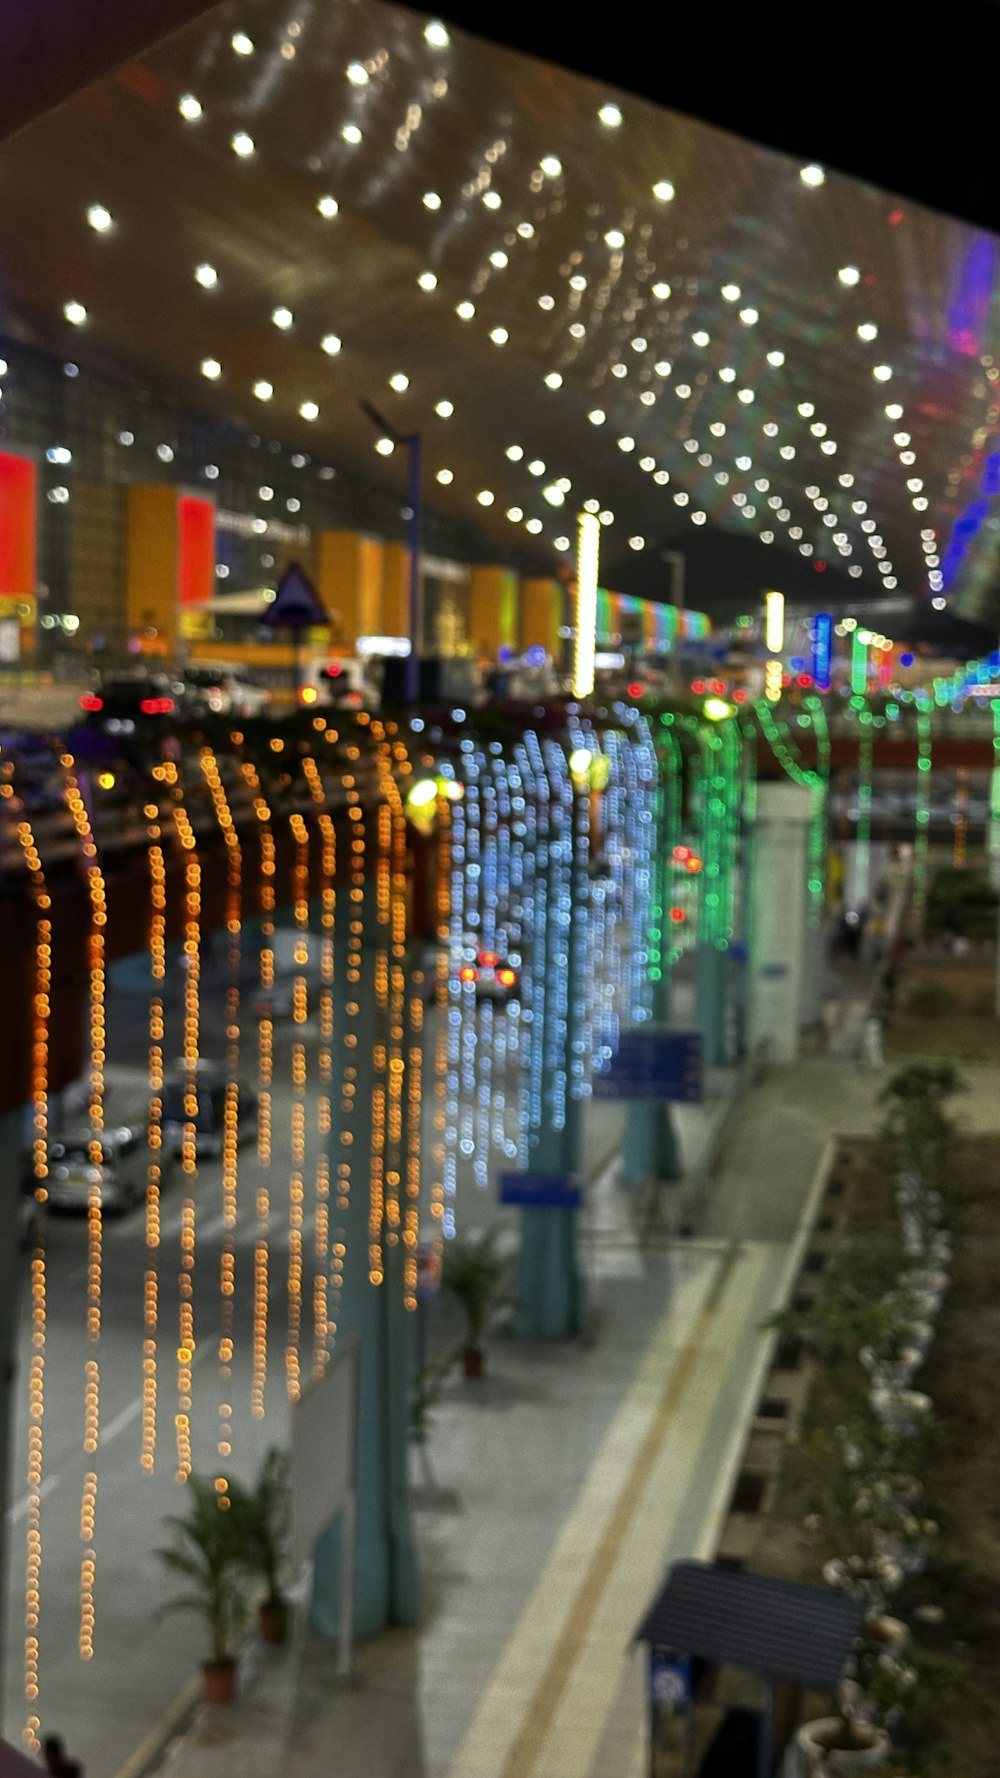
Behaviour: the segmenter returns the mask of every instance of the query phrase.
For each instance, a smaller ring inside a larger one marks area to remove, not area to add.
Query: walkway
[[[355,1680],[344,1689],[335,1679],[335,1649],[310,1645],[298,1676],[294,1652],[257,1652],[243,1680],[242,1702],[227,1710],[203,1710],[161,1763],[130,1761],[120,1778],[156,1768],[172,1778],[277,1775],[290,1778],[553,1778],[636,1778],[644,1770],[642,1662],[629,1639],[666,1563],[680,1556],[713,1554],[768,1356],[759,1324],[791,1287],[822,1181],[822,1159],[830,1134],[871,1128],[878,1077],[843,1063],[817,1059],[773,1072],[738,1115],[694,1240],[643,1252],[626,1236],[631,1222],[609,1167],[593,1189],[601,1232],[593,1247],[601,1317],[593,1342],[548,1349],[495,1341],[488,1376],[477,1384],[453,1377],[435,1414],[431,1451],[436,1483],[419,1515],[427,1612],[419,1630],[389,1632],[360,1649]],[[977,1123],[990,1117],[986,1080],[969,1104]]]

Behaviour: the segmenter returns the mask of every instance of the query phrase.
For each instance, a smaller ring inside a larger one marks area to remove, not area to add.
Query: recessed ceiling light
[[[346,77],[351,84],[360,87],[366,86],[370,79],[369,72],[362,62],[354,61],[347,66]]]
[[[440,195],[437,192],[429,190],[423,194],[422,202],[425,207],[433,211],[440,209],[442,202]]]
[[[539,164],[542,172],[546,177],[557,178],[562,172],[562,164],[558,157],[550,154],[542,158]]]
[[[659,201],[664,202],[672,201],[675,195],[675,188],[672,182],[668,180],[659,180],[652,188],[653,194]]]
[[[554,547],[557,551],[564,552],[570,550],[571,546],[571,540],[567,537],[561,536],[554,539]]]
[[[274,499],[274,489],[270,486],[265,485],[258,488],[258,498],[263,502],[268,503]]]
[[[383,436],[378,439],[375,444],[375,449],[378,454],[385,456],[392,454],[394,450],[394,442],[390,437]]]
[[[870,322],[866,322],[858,325],[856,330],[859,338],[866,342],[872,342],[878,337],[878,328],[876,324]]]
[[[884,409],[885,416],[889,419],[895,421],[903,418],[904,410],[902,405],[898,403],[889,403]]]
[[[409,387],[409,378],[405,373],[397,372],[392,375],[388,380],[389,387],[396,393],[404,393]]]
[[[599,509],[599,501],[595,499],[586,499],[583,504],[583,510],[590,513],[597,513]]]
[[[454,405],[449,399],[442,399],[435,404],[435,411],[438,416],[442,418],[450,418],[454,412]]]
[[[254,44],[251,38],[245,33],[238,30],[231,38],[231,46],[235,53],[242,56],[248,56],[254,53]]]
[[[611,101],[601,106],[598,112],[598,118],[606,128],[618,128],[622,122],[622,113],[620,107]]]
[[[640,535],[635,535],[629,538],[629,547],[635,551],[641,551],[645,546],[645,538]]]
[[[886,382],[892,378],[892,367],[886,364],[880,364],[873,367],[872,373],[874,378],[880,382]]]
[[[523,448],[517,444],[513,444],[508,446],[505,453],[508,459],[515,462],[522,461],[524,454]]]
[[[328,333],[321,339],[321,348],[327,355],[334,356],[340,353],[342,346],[342,339],[334,333]]]
[[[818,164],[812,163],[801,168],[799,176],[802,182],[808,186],[814,188],[822,186],[825,182],[826,176],[824,169]]]
[[[454,479],[454,475],[452,470],[448,468],[442,468],[436,472],[436,480],[443,485],[448,485],[452,483]]]
[[[549,372],[544,379],[545,385],[552,390],[557,390],[562,386],[563,378],[561,374],[557,372]]]
[[[767,362],[774,367],[781,367],[785,362],[785,354],[779,350],[774,350],[767,353]]]
[[[635,439],[627,435],[619,438],[617,442],[619,449],[626,453],[632,452],[635,448]]]
[[[517,233],[521,238],[529,239],[533,237],[535,232],[533,225],[525,221],[521,221],[517,226]]]
[[[187,121],[196,121],[202,114],[203,108],[199,100],[193,94],[187,93],[181,96],[178,102],[178,109],[182,117]]]
[[[331,219],[337,215],[339,210],[339,204],[336,198],[329,194],[324,194],[318,198],[316,207],[321,216],[327,219]]]
[[[848,265],[839,269],[837,275],[840,282],[847,287],[854,287],[859,283],[861,275],[860,271],[856,266]]]
[[[491,506],[495,500],[495,495],[490,489],[483,489],[478,492],[476,497],[479,504],[485,507]]]
[[[758,321],[759,317],[758,311],[752,307],[748,307],[739,311],[739,319],[746,325],[753,325]]]
[[[484,206],[491,210],[495,210],[500,208],[502,204],[502,199],[499,193],[492,189],[488,189],[483,193],[482,200]]]
[[[544,487],[542,491],[543,497],[549,504],[555,507],[561,507],[565,502],[565,493],[555,484]]]
[[[652,472],[655,468],[655,458],[647,455],[639,460],[639,467],[645,472]]]
[[[218,282],[218,274],[216,269],[208,263],[202,263],[196,266],[194,273],[195,280],[205,289],[214,288]]]
[[[476,310],[475,305],[470,301],[463,301],[456,305],[455,313],[461,319],[466,320],[470,320],[475,316]]]
[[[233,150],[239,157],[244,158],[252,156],[255,151],[255,144],[253,139],[246,131],[238,131],[231,139],[231,146]]]
[[[736,377],[736,372],[734,368],[729,366],[722,366],[718,373],[720,380],[728,384],[734,382]]]
[[[109,231],[113,226],[113,218],[109,210],[103,204],[92,204],[87,211],[87,220],[91,227],[97,232],[101,233]]]
[[[519,523],[523,518],[523,509],[515,505],[507,509],[506,517],[512,522]]]
[[[700,348],[706,348],[710,343],[710,336],[705,330],[696,330],[691,336],[693,344]]]
[[[501,325],[492,329],[489,336],[491,340],[495,345],[500,346],[506,344],[509,338],[508,330]]]
[[[551,311],[555,305],[555,300],[551,295],[543,294],[538,299],[538,306],[544,310]]]
[[[260,379],[253,384],[253,393],[259,400],[264,401],[270,400],[273,395],[273,385],[265,379]]]
[[[497,269],[505,269],[509,262],[508,255],[503,250],[499,249],[490,253],[489,258],[491,264]]]
[[[733,302],[738,301],[741,295],[741,291],[739,286],[733,283],[729,283],[721,287],[721,294],[726,301]]]
[[[313,400],[306,399],[300,404],[298,410],[301,417],[308,421],[314,421],[318,418],[320,410],[318,404]]]
[[[543,528],[542,521],[537,518],[531,518],[526,521],[525,527],[527,531],[533,535],[536,535],[541,532]]]
[[[670,361],[660,360],[654,364],[654,370],[657,375],[661,377],[666,377],[670,375],[672,371],[672,365]]]
[[[425,291],[432,291],[437,287],[438,281],[437,275],[431,271],[425,271],[419,275],[417,281],[420,288]]]
[[[625,237],[622,231],[618,229],[612,229],[605,232],[604,239],[606,245],[613,250],[621,249],[625,244]]]
[[[171,462],[174,458],[174,451],[167,443],[161,443],[157,448],[157,457],[164,462]]]
[[[278,306],[272,313],[271,319],[274,325],[283,331],[291,328],[294,318],[291,310],[284,306]]]
[[[63,312],[67,321],[76,326],[82,325],[87,319],[87,311],[85,306],[75,300],[71,300],[64,305]]]
[[[200,366],[201,374],[210,380],[216,380],[220,377],[222,368],[220,363],[217,359],[209,357],[202,360]]]
[[[543,460],[539,459],[533,459],[527,465],[528,472],[535,477],[539,477],[545,473],[546,466]]]
[[[588,417],[591,423],[595,425],[601,425],[605,423],[606,417],[604,410],[598,409],[594,409],[589,412]]]
[[[349,123],[342,126],[341,135],[344,141],[353,146],[359,145],[363,139],[363,133],[359,126],[353,123]]]
[[[447,47],[450,43],[450,36],[444,24],[436,19],[428,22],[424,29],[424,36],[427,43],[432,47],[442,49]]]

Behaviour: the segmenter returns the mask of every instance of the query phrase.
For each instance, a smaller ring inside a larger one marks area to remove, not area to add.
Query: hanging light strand
[[[191,1423],[193,1367],[196,1346],[194,1314],[194,1275],[196,1259],[196,1208],[193,1190],[197,1177],[198,1070],[200,1041],[201,866],[197,856],[195,835],[184,803],[175,768],[165,761],[163,768],[173,795],[172,817],[184,856],[184,953],[183,1032],[184,1119],[181,1154],[181,1164],[187,1190],[181,1209],[177,1366],[177,1411],[175,1415],[177,1480],[185,1482],[192,1471]]]
[[[293,910],[295,937],[292,1017],[295,1033],[291,1050],[292,1094],[290,1130],[290,1169],[289,1180],[286,1369],[286,1384],[290,1400],[297,1400],[301,1392],[300,1346],[302,1313],[304,1176],[306,1152],[306,1108],[307,1060],[303,1033],[308,1017],[308,984],[306,972],[309,956],[310,843],[308,830],[300,813],[289,816],[289,825],[296,849],[293,870]]]
[[[266,1171],[271,1164],[271,1116],[273,1068],[273,1021],[265,1009],[258,1023],[258,1106],[257,1157],[266,1174],[257,1188],[253,1310],[251,1397],[251,1413],[257,1420],[265,1416],[268,1351],[270,1200]],[[261,919],[260,984],[264,1004],[273,993],[274,975],[275,846],[269,809],[255,765],[244,757],[241,761],[241,772],[250,791],[257,823],[260,848],[258,903]]]
[[[320,924],[318,1014],[319,1033],[318,1058],[319,1091],[317,1095],[312,1304],[313,1308],[313,1377],[322,1376],[328,1366],[330,1335],[335,1331],[330,1322],[330,1274],[335,1262],[330,1240],[330,1140],[332,1129],[332,1106],[331,1093],[333,1069],[336,890],[337,850],[335,824],[326,806],[327,795],[316,759],[307,754],[301,762],[314,805],[320,836]],[[324,728],[323,720],[318,718],[315,727]]]
[[[143,1400],[140,1463],[145,1474],[154,1473],[157,1436],[157,1387],[158,1353],[160,1210],[164,1070],[164,987],[166,971],[166,873],[158,804],[152,801],[145,806],[149,840],[147,858],[150,881],[150,913],[149,936],[152,981],[148,1021],[148,1159],[145,1204],[145,1241],[148,1259],[143,1282]]]
[[[926,904],[928,886],[933,737],[932,731],[933,703],[925,691],[919,690],[916,695],[917,758],[913,886],[913,903],[915,909],[922,910]],[[1000,718],[995,700],[993,710],[995,724]]]

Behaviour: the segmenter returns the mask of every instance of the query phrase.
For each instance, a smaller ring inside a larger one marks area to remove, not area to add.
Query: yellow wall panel
[[[409,589],[410,551],[405,545],[395,542],[387,542],[384,546],[382,594],[382,622],[384,626],[383,634],[394,636],[409,636]]]
[[[353,645],[359,636],[381,632],[382,618],[383,543],[354,531],[319,531],[316,540],[316,582],[320,599],[332,615],[331,636],[336,641]]]
[[[496,661],[501,646],[513,646],[516,640],[517,578],[512,571],[501,566],[473,566],[471,577],[469,639],[479,652]]]
[[[522,649],[541,645],[553,657],[558,658],[561,651],[561,643],[558,632],[564,621],[564,589],[559,581],[551,577],[523,579],[520,587],[518,640]]]
[[[130,633],[141,634],[145,629],[154,628],[158,631],[157,641],[172,653],[177,638],[178,558],[177,489],[169,485],[135,485],[128,488],[127,505],[126,577],[126,624]]]

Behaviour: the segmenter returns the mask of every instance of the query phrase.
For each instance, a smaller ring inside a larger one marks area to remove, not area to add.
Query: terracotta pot
[[[484,1367],[484,1354],[481,1349],[469,1347],[465,1350],[463,1360],[464,1375],[468,1378],[479,1378],[483,1375]]]
[[[216,1704],[230,1703],[235,1699],[236,1683],[236,1663],[232,1658],[221,1661],[211,1661],[203,1663],[203,1691],[206,1702]]]
[[[288,1609],[284,1600],[266,1600],[260,1604],[258,1615],[258,1627],[261,1640],[271,1644],[280,1644],[286,1641],[288,1626]]]
[[[889,1737],[885,1731],[866,1724],[852,1724],[852,1735],[858,1744],[854,1746],[836,1746],[838,1739],[842,1739],[844,1726],[840,1718],[831,1717],[816,1720],[801,1726],[798,1732],[797,1745],[801,1756],[804,1773],[821,1778],[853,1778],[853,1774],[860,1774],[876,1770],[886,1762],[890,1749]]]

